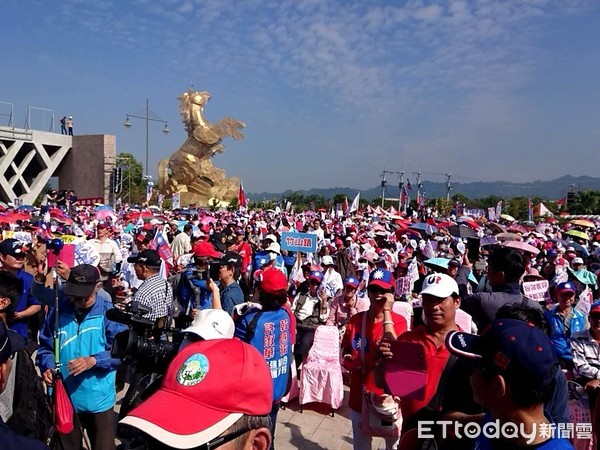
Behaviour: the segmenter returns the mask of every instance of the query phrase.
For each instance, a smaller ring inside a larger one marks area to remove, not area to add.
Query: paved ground
[[[275,437],[275,445],[278,450],[298,449],[317,450],[323,449],[352,450],[352,427],[350,417],[350,411],[347,405],[348,389],[345,386],[345,395],[344,406],[337,410],[332,418],[330,414],[331,410],[328,405],[313,403],[305,406],[300,414],[297,399],[289,403],[285,410],[279,411]],[[380,448],[385,449],[384,439],[375,438],[373,448],[376,449]]]

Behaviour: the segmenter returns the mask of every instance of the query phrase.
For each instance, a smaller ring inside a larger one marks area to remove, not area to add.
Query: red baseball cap
[[[181,449],[196,447],[205,444],[223,433],[244,415],[261,416],[269,414],[272,407],[272,381],[270,371],[263,356],[254,347],[237,339],[217,339],[213,340],[195,342],[185,347],[175,358],[169,366],[159,390],[136,408],[120,422],[139,429],[168,446]]]
[[[211,243],[206,241],[200,241],[194,248],[194,256],[199,257],[204,257],[221,258],[221,253],[217,252]]]
[[[260,287],[264,292],[271,293],[277,293],[283,290],[286,290],[288,286],[286,276],[283,272],[276,268],[270,268],[261,272],[259,279],[260,283]]]

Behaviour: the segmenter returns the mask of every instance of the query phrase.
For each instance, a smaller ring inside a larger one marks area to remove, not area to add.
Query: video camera
[[[120,323],[128,325],[129,329],[116,335],[111,350],[111,356],[126,361],[134,361],[142,371],[149,369],[157,373],[165,372],[169,363],[177,354],[182,337],[177,329],[168,328],[162,329],[156,329],[154,321],[142,317],[151,312],[152,308],[142,305],[137,302],[133,301],[125,306],[125,310],[113,309],[106,312],[107,319]],[[167,340],[160,339],[163,332],[167,333]]]
[[[208,270],[199,270],[195,269],[191,271],[191,276],[197,279],[202,279],[200,280],[208,281],[208,278],[210,278],[210,264]]]

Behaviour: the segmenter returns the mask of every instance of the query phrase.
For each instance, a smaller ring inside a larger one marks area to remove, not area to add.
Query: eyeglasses
[[[243,428],[233,432],[216,438],[198,447],[198,449],[205,450],[210,450],[215,449],[235,439],[252,430],[251,428]]]

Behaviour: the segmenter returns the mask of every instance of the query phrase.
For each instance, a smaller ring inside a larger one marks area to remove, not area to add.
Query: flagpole
[[[399,175],[399,206],[398,210],[402,212],[403,207],[402,192],[403,192],[404,184],[404,171],[401,171]]]

